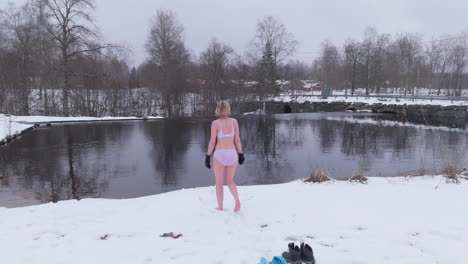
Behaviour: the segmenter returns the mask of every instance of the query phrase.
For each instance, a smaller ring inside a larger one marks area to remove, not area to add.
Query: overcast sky
[[[95,16],[106,41],[124,43],[133,50],[134,59],[131,64],[138,64],[146,58],[144,46],[149,30],[149,21],[158,8],[175,10],[180,22],[184,25],[186,46],[192,51],[192,55],[196,56],[206,48],[211,38],[215,38],[232,46],[237,53],[243,54],[249,41],[254,37],[257,20],[268,15],[278,16],[299,42],[296,58],[309,62],[315,57],[322,41],[328,39],[340,46],[346,38],[361,38],[366,27],[373,26],[380,32],[392,33],[405,32],[421,32],[426,40],[445,34],[458,34],[468,29],[468,1],[463,0],[325,0],[179,0],[96,0],[97,6]],[[0,0],[0,4],[3,8],[9,0]],[[19,4],[25,0],[15,0]]]

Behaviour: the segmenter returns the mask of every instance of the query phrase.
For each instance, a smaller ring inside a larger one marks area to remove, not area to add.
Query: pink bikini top
[[[229,134],[225,134],[222,130],[222,128],[220,120],[218,119],[217,121],[220,127],[220,130],[218,131],[217,138],[232,137],[236,136],[235,135],[235,133],[233,119],[231,119],[232,131],[233,132]]]

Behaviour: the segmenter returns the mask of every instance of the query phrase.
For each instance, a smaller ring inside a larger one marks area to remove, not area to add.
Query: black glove
[[[243,164],[245,160],[244,153],[239,153],[238,156],[238,161],[241,166]]]
[[[211,169],[210,159],[211,157],[210,155],[206,155],[205,158],[205,166],[206,168]]]

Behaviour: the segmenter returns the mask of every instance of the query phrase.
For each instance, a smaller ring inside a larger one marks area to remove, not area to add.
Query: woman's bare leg
[[[213,159],[213,167],[215,176],[216,192],[217,199],[218,205],[217,210],[223,210],[223,200],[224,196],[223,192],[224,178],[224,171],[225,167],[219,162],[215,159]]]
[[[226,181],[229,188],[234,198],[235,202],[235,207],[234,211],[237,212],[240,210],[240,202],[237,188],[233,180],[235,173],[237,165],[237,161],[234,165],[228,166],[226,168]]]

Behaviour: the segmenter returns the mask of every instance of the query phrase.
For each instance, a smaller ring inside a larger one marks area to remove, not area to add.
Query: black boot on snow
[[[301,258],[302,261],[308,264],[315,264],[315,259],[314,257],[312,248],[307,244],[302,243],[301,246],[301,250],[300,254]]]
[[[287,252],[283,252],[282,257],[289,263],[300,263],[301,257],[301,252],[299,247],[294,245],[294,243],[289,243],[288,246],[289,251]]]

